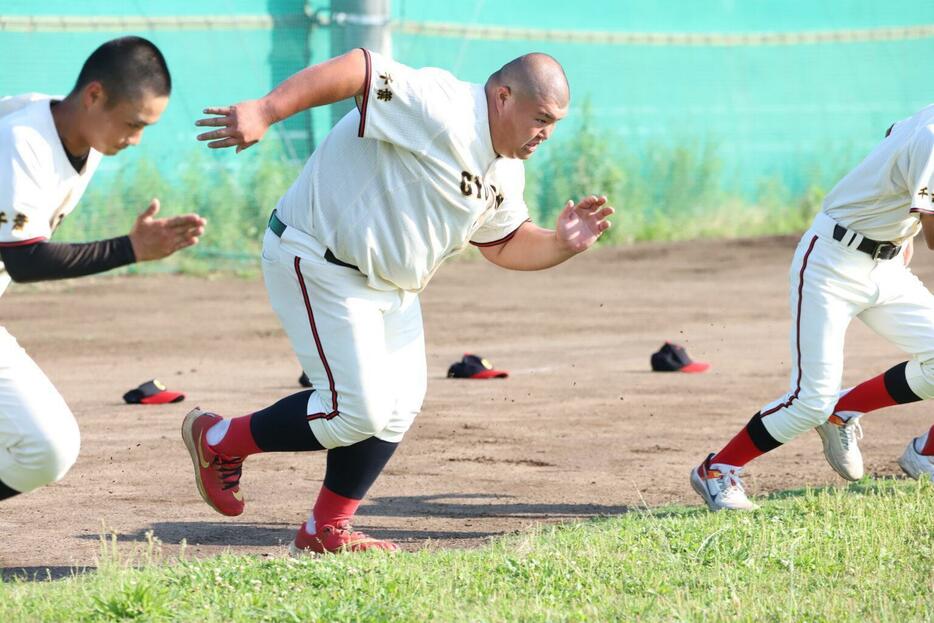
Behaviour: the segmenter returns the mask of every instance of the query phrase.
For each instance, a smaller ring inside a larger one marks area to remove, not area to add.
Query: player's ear
[[[496,96],[497,102],[501,110],[504,107],[512,96],[511,87],[504,85],[500,85],[497,89]]]
[[[99,81],[92,81],[84,87],[82,94],[82,101],[86,108],[103,105],[106,101],[107,97],[102,85]]]

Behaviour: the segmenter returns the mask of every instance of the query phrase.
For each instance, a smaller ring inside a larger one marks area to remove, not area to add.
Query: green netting
[[[572,112],[551,143],[572,137],[586,101],[603,140],[629,155],[650,157],[654,150],[683,147],[716,158],[721,187],[756,201],[766,180],[777,181],[793,195],[816,183],[824,187],[877,142],[888,125],[934,100],[934,84],[925,69],[934,52],[934,4],[931,0],[871,1],[668,0],[657,1],[476,0],[452,4],[427,0],[391,0],[393,56],[407,64],[441,66],[477,82],[506,61],[531,49],[551,53],[564,63],[573,88]],[[166,54],[176,85],[164,120],[146,132],[142,146],[105,162],[98,185],[138,159],[151,160],[168,180],[192,179],[193,161],[237,173],[261,166],[262,152],[198,154],[192,124],[204,106],[260,96],[293,71],[331,56],[329,29],[307,17],[328,3],[297,0],[254,0],[129,2],[49,0],[7,0],[0,4],[0,95],[26,91],[67,92],[85,56],[102,41],[129,32],[151,38]],[[267,142],[280,144],[275,155],[301,162],[331,124],[330,114],[325,110],[298,117],[276,129]],[[111,30],[94,30],[93,20],[117,19]],[[553,146],[535,160],[555,156]],[[39,20],[31,28],[23,25],[30,16]]]

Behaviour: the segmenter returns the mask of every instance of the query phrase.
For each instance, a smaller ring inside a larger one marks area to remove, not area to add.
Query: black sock
[[[769,452],[783,444],[775,439],[767,430],[762,422],[761,412],[757,412],[750,420],[747,424],[746,429],[753,443],[763,454]]]
[[[307,405],[309,397],[314,390],[305,390],[282,399],[270,406],[254,413],[250,420],[250,431],[257,446],[265,452],[312,451],[324,449],[311,430],[307,417]]]
[[[21,492],[14,490],[0,480],[0,500],[6,499],[20,494]]]
[[[364,498],[370,487],[375,481],[395,451],[399,444],[382,440],[373,437],[349,446],[334,448],[327,452],[327,464],[324,485],[333,492],[347,498],[359,500]]]
[[[907,361],[894,366],[884,373],[884,383],[886,390],[893,400],[898,404],[906,404],[922,400],[922,398],[916,395],[911,389],[907,381],[906,370],[908,363]]]

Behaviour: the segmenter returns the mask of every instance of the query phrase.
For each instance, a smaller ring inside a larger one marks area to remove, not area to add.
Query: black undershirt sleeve
[[[79,277],[104,272],[122,266],[134,263],[136,258],[128,235],[115,238],[87,243],[62,243],[40,242],[22,246],[0,247],[0,258],[13,281],[22,283]]]

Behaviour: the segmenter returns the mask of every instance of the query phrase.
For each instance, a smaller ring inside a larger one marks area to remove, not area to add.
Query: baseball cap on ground
[[[710,368],[710,364],[706,362],[693,361],[682,346],[667,342],[658,351],[652,354],[651,359],[651,364],[653,371],[668,372],[678,371],[688,373],[698,373],[706,371]]]
[[[504,370],[496,370],[488,360],[477,355],[471,354],[465,354],[461,361],[455,363],[450,366],[447,374],[448,378],[466,378],[477,379],[504,378],[508,376],[508,372]]]
[[[123,398],[129,404],[158,404],[173,403],[182,401],[185,397],[184,393],[178,392],[168,391],[162,383],[156,379],[153,379],[140,385],[124,394]]]

